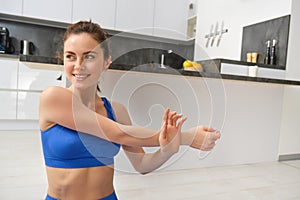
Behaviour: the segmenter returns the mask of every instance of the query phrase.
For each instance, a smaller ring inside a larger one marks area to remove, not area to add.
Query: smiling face
[[[77,34],[71,34],[68,38],[64,43],[64,62],[65,72],[67,77],[71,82],[74,88],[81,90],[90,88],[95,89],[97,85],[102,72],[108,68],[110,63],[110,57],[104,60],[104,53],[98,42],[91,35],[87,33],[81,33]]]

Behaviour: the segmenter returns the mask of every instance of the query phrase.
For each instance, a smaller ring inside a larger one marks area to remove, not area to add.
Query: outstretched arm
[[[135,126],[124,125],[113,121],[105,117],[98,114],[87,107],[79,101],[76,96],[73,95],[72,92],[67,89],[59,87],[49,87],[40,95],[40,107],[39,111],[40,117],[40,124],[50,124],[56,123],[71,129],[90,134],[114,142],[124,145],[141,147],[146,146],[159,146],[159,131]],[[215,134],[212,129],[199,127],[182,132],[181,136],[182,140],[181,144],[204,150],[203,146],[214,146],[215,141],[220,137],[219,134]],[[44,130],[48,126],[43,126]],[[209,145],[203,145],[203,143],[207,143]]]
[[[142,174],[146,174],[153,171],[158,168],[162,165],[173,155],[178,152],[181,140],[180,135],[180,130],[186,118],[182,119],[178,122],[178,120],[183,116],[175,112],[171,112],[168,108],[164,113],[163,120],[163,125],[160,131],[159,138],[160,148],[156,152],[152,153],[145,153],[143,149],[144,148],[128,146],[124,145],[122,146],[127,156],[131,162],[133,166],[138,172]],[[127,121],[130,122],[129,115]]]
[[[59,87],[49,87],[40,95],[40,124],[58,124],[71,129],[89,134],[123,145],[124,144],[132,146],[159,146],[158,137],[159,130],[153,130],[140,127],[124,125],[113,121],[93,111],[83,104],[70,90]]]

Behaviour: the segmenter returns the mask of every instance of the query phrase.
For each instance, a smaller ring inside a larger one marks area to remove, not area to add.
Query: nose
[[[84,59],[82,58],[78,58],[75,63],[74,69],[79,69],[80,70],[84,69]]]

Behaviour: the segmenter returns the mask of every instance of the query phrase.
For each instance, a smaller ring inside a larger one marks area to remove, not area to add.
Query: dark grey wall
[[[165,54],[165,64],[175,68],[181,68],[184,59],[188,59],[193,60],[194,50],[194,41],[186,42],[161,38],[157,38],[149,36],[141,36],[130,34],[119,33],[113,35],[111,38],[111,46],[113,61],[114,63],[118,64],[139,65],[147,63],[161,63],[161,54]],[[14,54],[20,54],[20,41],[24,39],[32,41],[35,47],[33,54],[37,56],[54,57],[62,56],[63,48],[63,36],[68,24],[63,24],[56,28],[53,22],[49,22],[51,26],[47,25],[48,22],[44,20],[39,20],[6,15],[0,13],[0,26],[7,27],[15,50]],[[167,50],[172,50],[172,53],[167,53]],[[110,33],[114,31],[107,31]],[[35,23],[31,23],[32,20]]]
[[[31,41],[34,45],[33,55],[41,56],[54,57],[58,54],[62,52],[63,44],[62,40],[65,29],[61,28],[51,27],[39,25],[17,22],[8,21],[0,19],[0,26],[7,27],[11,38],[12,44],[14,46],[15,50],[14,54],[20,54],[20,41],[24,39]]]
[[[284,70],[285,68],[287,55],[288,41],[289,33],[290,15],[285,16],[281,17],[259,23],[244,27],[243,30],[241,58],[242,61],[246,61],[246,52],[259,52],[258,63],[264,63],[266,48],[266,41],[276,39],[278,42],[276,48],[276,53],[277,59],[276,65],[283,66]]]
[[[140,65],[150,63],[161,63],[162,54],[164,54],[164,64],[174,68],[182,68],[182,64],[185,59],[193,60],[194,50],[194,43],[189,44],[175,43],[175,44],[144,40],[114,36],[111,39],[111,44],[113,63],[118,64],[125,64],[123,63],[134,65]]]

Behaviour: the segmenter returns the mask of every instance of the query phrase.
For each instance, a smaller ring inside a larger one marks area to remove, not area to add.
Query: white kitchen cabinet
[[[5,120],[10,119],[16,119],[17,107],[17,91],[1,91],[0,89],[0,97],[1,101],[0,106],[0,120],[5,119]]]
[[[187,39],[186,32],[187,34],[187,23],[189,7],[189,3],[188,1],[178,0],[155,0],[154,17],[154,24],[153,35],[156,36],[169,38],[176,39],[180,39],[184,40]]]
[[[21,16],[22,14],[22,1],[24,0],[1,0],[0,13],[10,14],[14,15],[18,15]]]
[[[23,16],[54,21],[65,22],[70,23],[72,18],[72,0],[62,0],[64,1],[58,0],[45,1],[37,0],[23,0]]]
[[[117,30],[135,33],[145,34],[148,35],[152,35],[153,29],[154,7],[154,0],[140,1],[142,0],[119,0],[118,2],[117,0],[116,13],[116,22],[115,29]]]
[[[19,65],[18,87],[19,90],[34,90],[41,91],[45,89],[49,86],[64,86],[64,81],[60,80],[56,80],[63,74],[63,71],[55,70],[43,69],[31,68],[24,64],[24,63],[20,62]]]
[[[0,66],[1,70],[0,77],[0,89],[17,89],[17,85],[18,67],[18,60],[16,59],[5,58],[1,58],[0,61]]]
[[[28,91],[20,92],[19,90],[18,94],[17,105],[17,119],[26,120],[38,120],[39,118],[39,102],[40,92],[26,92]]]
[[[37,120],[39,116],[38,115],[39,99],[41,92],[49,86],[64,86],[65,82],[63,77],[61,81],[57,79],[61,76],[64,76],[62,70],[57,70],[32,67],[37,65],[33,65],[32,64],[30,68],[27,63],[19,62],[18,83],[18,87],[17,110],[17,119],[23,120]],[[41,63],[40,66],[44,66]]]
[[[82,20],[90,20],[90,19],[94,22],[98,23],[101,27],[108,29],[114,29],[115,24],[116,4],[116,0],[109,0],[111,1],[103,0],[84,0],[86,1],[78,0],[73,0],[73,11],[72,22],[76,22]]]

